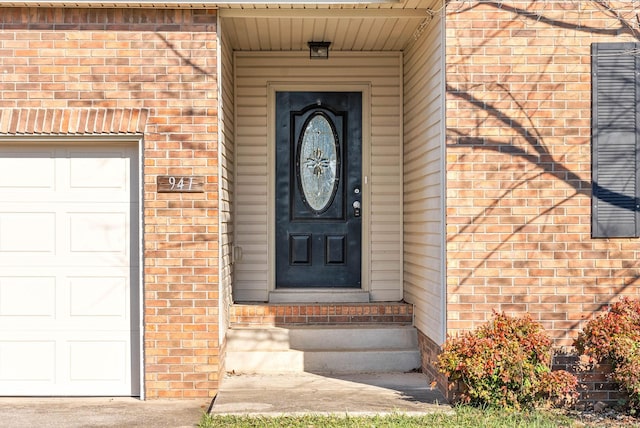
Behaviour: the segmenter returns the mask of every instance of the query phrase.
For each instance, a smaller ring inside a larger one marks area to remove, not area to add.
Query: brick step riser
[[[401,303],[351,303],[349,304],[235,304],[230,307],[230,322],[231,326],[247,327],[258,326],[301,325],[374,324],[413,325],[413,306]]]

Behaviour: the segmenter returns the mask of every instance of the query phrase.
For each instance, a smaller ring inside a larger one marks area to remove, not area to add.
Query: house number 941
[[[171,175],[167,176],[157,176],[157,188],[159,193],[189,193],[204,192],[204,176],[178,176]]]
[[[184,190],[188,191],[192,189],[193,177],[181,177],[177,178],[173,176],[170,176],[169,179],[170,190]],[[185,183],[185,179],[188,180],[188,183]]]

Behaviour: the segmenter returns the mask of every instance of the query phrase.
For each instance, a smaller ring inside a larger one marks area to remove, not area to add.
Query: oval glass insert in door
[[[325,115],[317,113],[308,118],[301,137],[299,141],[298,156],[297,160],[299,181],[302,193],[302,199],[311,210],[318,214],[326,210],[331,204],[336,192],[339,179],[340,162],[337,137],[333,127]]]

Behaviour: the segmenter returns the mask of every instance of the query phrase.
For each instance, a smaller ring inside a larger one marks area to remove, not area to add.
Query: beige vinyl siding
[[[420,38],[405,51],[404,60],[404,299],[414,304],[415,324],[425,334],[438,343],[444,342],[445,286],[443,275],[444,252],[443,243],[444,230],[443,211],[443,139],[443,87],[444,71],[442,67],[443,45],[443,21],[436,15]]]
[[[219,110],[219,139],[218,158],[220,171],[219,180],[219,212],[220,224],[219,228],[220,250],[220,299],[221,303],[220,320],[221,333],[220,340],[224,339],[229,317],[228,310],[233,301],[232,293],[233,273],[233,248],[234,226],[233,222],[234,206],[234,94],[233,67],[233,53],[226,41],[224,27],[219,32]]]
[[[305,85],[318,91],[318,85],[327,84],[323,90],[334,90],[332,84],[368,86],[370,94],[370,118],[363,118],[363,124],[370,123],[370,129],[363,129],[365,135],[369,132],[369,147],[363,148],[363,168],[368,175],[370,194],[369,207],[365,199],[363,208],[370,210],[365,217],[371,234],[368,246],[363,247],[363,252],[368,252],[370,270],[362,276],[370,280],[362,288],[370,291],[371,299],[379,301],[393,301],[402,299],[402,172],[402,117],[402,73],[401,54],[397,52],[379,53],[347,53],[332,51],[328,60],[309,60],[307,52],[257,53],[237,52],[235,57],[236,81],[236,243],[242,250],[242,259],[235,264],[234,296],[236,301],[263,301],[268,299],[269,287],[269,254],[268,229],[273,227],[269,222],[269,157],[267,116],[269,84],[290,85],[299,84],[299,90],[305,90]]]
[[[371,175],[370,180],[371,190],[371,294],[377,300],[400,300],[402,296],[402,209],[402,178],[401,173],[402,163],[401,134],[402,119],[400,106],[402,102],[401,93],[396,93],[396,86],[372,87],[372,96]],[[390,289],[389,284],[397,284],[397,288]]]
[[[246,79],[236,78],[236,115],[237,119],[236,134],[236,211],[235,222],[236,228],[235,241],[240,251],[235,266],[234,301],[268,301],[268,275],[267,198],[268,188],[267,165],[267,129],[266,125],[267,105],[267,86],[265,81],[262,85],[250,84]],[[242,62],[242,58],[235,56],[234,69],[238,68]],[[250,70],[236,71],[236,74],[248,74]]]

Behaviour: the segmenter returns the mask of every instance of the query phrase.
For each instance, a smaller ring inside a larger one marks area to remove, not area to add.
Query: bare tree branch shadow
[[[554,27],[601,35],[614,36],[625,34],[630,35],[637,39],[640,39],[640,31],[632,25],[615,11],[615,9],[608,4],[608,1],[600,0],[590,0],[595,4],[601,8],[601,10],[613,17],[620,23],[619,27],[613,28],[604,28],[582,25],[551,18],[529,10],[508,5],[501,1],[483,1],[475,2],[470,6],[461,8],[455,11],[457,13],[465,12],[476,8],[480,6],[491,6],[497,9],[510,12],[522,18],[543,23]],[[548,0],[538,0],[541,1],[550,1]]]
[[[206,70],[202,67],[194,62],[192,59],[188,58],[183,54],[171,43],[162,34],[156,33],[157,37],[164,42],[165,46],[174,53],[177,58],[180,58],[180,60],[190,67],[194,69],[197,73],[208,76],[215,76],[215,74]]]
[[[510,196],[515,191],[541,176],[550,176],[568,185],[574,192],[546,207],[540,207],[540,211],[526,219],[525,223],[513,225],[513,230],[503,235],[497,243],[472,267],[466,277],[462,277],[457,286],[465,285],[473,275],[473,271],[481,267],[508,245],[514,237],[558,208],[577,196],[595,197],[625,209],[637,206],[636,199],[603,187],[564,165],[561,158],[556,158],[545,143],[543,135],[532,120],[535,111],[518,102],[518,96],[509,90],[509,86],[495,82],[481,82],[476,85],[471,80],[469,85],[454,86],[449,80],[446,85],[446,93],[451,97],[462,101],[486,115],[485,122],[492,121],[497,125],[481,123],[475,125],[476,132],[469,132],[453,127],[447,127],[447,148],[469,147],[478,150],[508,155],[530,164],[538,171],[534,174],[527,173],[513,179],[513,183],[500,194],[495,196],[487,207],[475,206],[482,209],[467,222],[458,225],[459,229],[447,240],[452,243],[460,234],[479,233],[476,226],[484,223],[483,217],[489,216],[500,207],[500,201]],[[640,40],[639,24],[629,22],[605,1],[593,0],[593,4],[619,24],[612,28],[599,28],[556,19],[537,12],[515,7],[498,1],[473,2],[469,7],[452,11],[452,13],[460,13],[486,5],[509,12],[522,19],[539,22],[554,27],[605,36],[628,35]],[[624,277],[624,285],[614,284],[609,285],[613,291],[608,299],[609,303],[638,281],[640,273],[633,271],[639,266],[628,260],[623,268],[629,270],[617,273],[612,267],[609,274],[611,278]],[[489,102],[476,97],[473,92],[480,85],[481,94],[495,89],[511,100],[510,104],[515,106],[517,113],[508,113],[499,106],[501,102]],[[495,138],[490,135],[482,136],[481,129],[485,124],[488,128],[501,126],[515,132],[511,139]],[[463,67],[469,63],[461,56],[458,65]],[[570,329],[575,329],[582,321],[576,320]],[[488,42],[484,39],[476,49],[480,49]]]

